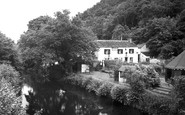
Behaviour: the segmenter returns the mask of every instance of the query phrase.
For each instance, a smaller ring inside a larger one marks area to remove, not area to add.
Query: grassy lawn
[[[80,75],[88,77],[91,77],[95,79],[99,79],[103,81],[107,81],[115,84],[119,84],[127,86],[129,86],[129,84],[125,83],[121,83],[114,81],[114,76],[111,74],[106,73],[98,71],[92,71],[94,72],[86,73],[80,73]]]

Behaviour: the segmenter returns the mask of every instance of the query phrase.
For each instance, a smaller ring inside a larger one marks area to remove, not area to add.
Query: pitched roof
[[[185,50],[175,58],[169,63],[166,65],[166,68],[173,69],[178,69],[185,70]]]
[[[125,40],[97,40],[95,41],[99,47],[103,47],[108,48],[109,47],[113,48],[126,47],[137,47],[137,45],[129,41]]]
[[[142,48],[145,44],[146,46],[146,43],[144,43],[136,45],[139,47],[137,48]]]

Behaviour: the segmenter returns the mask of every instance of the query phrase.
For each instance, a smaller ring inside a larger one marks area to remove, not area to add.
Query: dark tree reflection
[[[27,95],[26,98],[29,103],[28,107],[27,112],[30,115],[34,115],[35,112],[40,111],[42,115],[143,115],[141,112],[135,109],[128,107],[124,107],[121,105],[113,104],[111,100],[107,98],[100,98],[91,93],[87,93],[85,90],[68,85],[52,83],[47,83],[42,85],[34,86],[34,92],[36,93],[30,93],[28,97]]]

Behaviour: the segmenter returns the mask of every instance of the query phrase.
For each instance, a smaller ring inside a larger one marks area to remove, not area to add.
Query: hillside
[[[86,10],[84,13],[80,14],[80,17],[83,21],[85,26],[92,29],[98,39],[115,39],[126,38],[131,37],[136,44],[142,43],[146,43],[154,57],[158,57],[167,59],[177,55],[182,52],[185,44],[184,35],[185,37],[185,29],[184,25],[185,21],[184,11],[185,7],[185,0],[154,0],[156,1],[150,0],[102,0],[91,8]]]

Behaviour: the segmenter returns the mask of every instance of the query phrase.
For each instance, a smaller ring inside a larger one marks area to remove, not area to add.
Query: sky
[[[65,10],[63,9],[67,9],[71,12],[70,16],[72,17],[76,15],[79,11],[81,13],[87,9],[92,7],[93,6],[98,2],[100,2],[100,0],[1,0],[0,13],[0,31],[8,37],[12,39],[13,39],[16,43],[19,38],[20,40],[20,35],[27,30],[27,25],[29,21],[43,15],[48,15],[53,17],[55,12]]]

